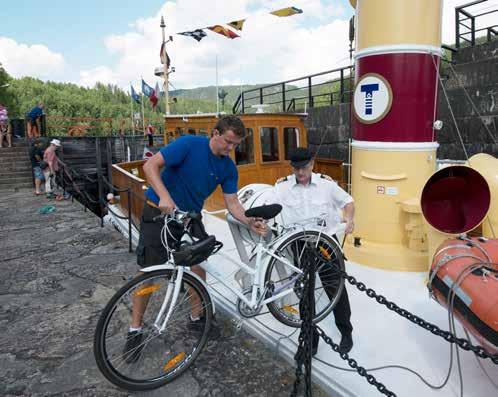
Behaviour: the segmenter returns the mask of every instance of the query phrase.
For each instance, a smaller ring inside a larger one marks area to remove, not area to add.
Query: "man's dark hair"
[[[243,123],[238,116],[225,116],[220,118],[216,124],[214,129],[218,130],[220,134],[224,134],[227,130],[232,130],[238,137],[243,138],[246,136],[246,129]]]

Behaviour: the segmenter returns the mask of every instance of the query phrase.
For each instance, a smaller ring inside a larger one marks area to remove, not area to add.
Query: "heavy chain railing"
[[[333,342],[333,340],[328,336],[325,333],[319,326],[315,326],[316,331],[321,338],[329,345],[331,346],[332,350],[340,354],[341,358],[346,361],[351,368],[357,371],[360,376],[365,377],[368,383],[375,386],[380,393],[390,397],[396,397],[396,394],[389,390],[385,385],[378,381],[373,375],[369,374],[365,368],[359,365],[358,365],[357,361],[349,357],[348,353],[340,352],[339,345]]]
[[[357,281],[355,277],[348,275],[344,270],[338,270],[341,274],[349,283],[357,288],[360,292],[364,292],[368,297],[376,300],[380,304],[385,306],[390,310],[396,313],[402,317],[417,325],[446,340],[447,342],[455,344],[462,349],[467,351],[471,351],[479,357],[490,359],[493,363],[498,365],[498,355],[493,355],[481,346],[475,346],[467,339],[463,338],[459,338],[452,333],[441,329],[436,325],[426,321],[405,309],[401,308],[393,302],[381,295],[376,293],[372,288],[369,288],[362,282]]]
[[[298,348],[296,356],[296,377],[291,397],[296,397],[301,383],[301,379],[303,375],[302,370],[304,364],[304,395],[307,397],[312,397],[311,376],[312,366],[311,362],[312,358],[312,348],[311,343],[314,330],[313,319],[315,300],[314,298],[315,262],[310,254],[311,248],[305,248],[302,259],[304,267],[304,277],[302,289],[303,294],[300,303],[300,312],[302,315],[301,331],[298,340]]]
[[[356,370],[358,374],[366,379],[368,383],[376,387],[381,394],[392,397],[397,395],[380,382],[354,359],[349,357],[348,353],[340,352],[340,346],[334,342],[321,328],[311,323],[314,311],[314,281],[315,277],[314,260],[310,259],[310,255],[323,262],[314,249],[306,249],[303,255],[303,267],[305,271],[303,294],[300,301],[300,311],[302,320],[301,331],[298,341],[298,345],[296,365],[296,377],[291,397],[296,397],[303,374],[302,369],[303,363],[305,367],[305,376],[311,376],[311,354],[310,343],[315,332],[331,347],[334,352],[339,353],[340,357],[347,362],[352,369]],[[444,330],[401,307],[376,292],[372,288],[368,288],[365,284],[341,269],[336,269],[340,275],[361,292],[365,293],[368,297],[376,300],[379,304],[383,305],[400,316],[442,338],[448,342],[456,345],[464,350],[473,352],[478,357],[485,359],[490,359],[493,363],[498,365],[498,354],[493,355],[481,346],[475,346],[467,339],[458,337],[452,333]],[[311,382],[305,378],[305,388],[304,392],[306,397],[311,396]],[[332,266],[336,266],[332,260],[327,262]]]

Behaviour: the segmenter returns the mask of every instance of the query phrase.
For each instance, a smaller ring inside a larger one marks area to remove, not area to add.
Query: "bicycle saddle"
[[[173,256],[176,264],[184,266],[192,266],[201,262],[208,258],[218,245],[215,236],[209,236],[204,239],[192,244],[185,243],[181,245],[178,251],[173,252]]]
[[[245,217],[253,217],[262,218],[266,220],[271,219],[278,215],[282,210],[282,206],[279,204],[272,204],[268,205],[265,205],[251,208],[245,211]]]

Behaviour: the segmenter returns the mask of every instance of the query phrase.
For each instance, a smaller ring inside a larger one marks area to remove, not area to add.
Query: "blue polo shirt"
[[[165,161],[165,166],[161,174],[161,178],[172,198],[180,210],[200,212],[205,201],[218,185],[222,186],[222,191],[226,194],[237,193],[238,175],[236,167],[232,159],[227,156],[215,156],[209,146],[209,139],[202,136],[186,135],[163,147],[160,151]],[[159,204],[159,198],[151,186],[145,193],[146,197],[155,203]]]
[[[37,118],[42,116],[43,115],[43,111],[40,107],[36,106],[27,114],[27,116],[31,121],[35,121],[36,119]]]

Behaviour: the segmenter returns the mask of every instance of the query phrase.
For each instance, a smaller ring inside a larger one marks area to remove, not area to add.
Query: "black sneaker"
[[[126,342],[125,346],[123,350],[123,355],[125,359],[125,362],[129,364],[134,363],[138,360],[140,356],[144,346],[142,343],[143,337],[144,335],[142,331],[129,331],[126,338]]]
[[[343,334],[339,345],[339,352],[342,353],[349,353],[351,350],[353,346],[353,343],[352,334],[345,334],[344,336]]]

